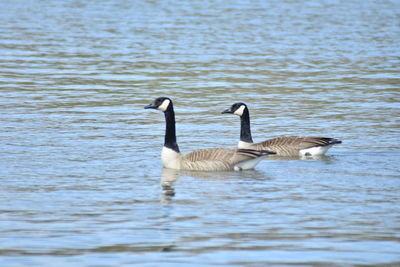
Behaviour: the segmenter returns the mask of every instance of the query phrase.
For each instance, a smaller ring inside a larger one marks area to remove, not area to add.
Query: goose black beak
[[[233,114],[233,110],[230,108],[227,109],[221,112],[221,114]]]
[[[157,109],[157,107],[153,104],[155,103],[150,103],[150,104],[145,106],[144,109]]]

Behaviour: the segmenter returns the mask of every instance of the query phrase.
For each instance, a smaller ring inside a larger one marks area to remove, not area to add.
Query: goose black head
[[[148,109],[156,109],[160,110],[164,112],[170,107],[172,106],[172,101],[170,98],[166,97],[157,97],[153,102],[143,108]]]
[[[245,109],[247,109],[247,105],[245,103],[241,102],[236,102],[238,103],[235,103],[229,108],[223,111],[222,114],[234,114],[240,116],[242,116]]]

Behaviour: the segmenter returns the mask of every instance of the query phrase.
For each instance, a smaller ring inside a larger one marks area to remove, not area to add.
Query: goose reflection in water
[[[239,172],[219,171],[196,171],[180,170],[165,168],[161,168],[160,180],[162,191],[163,196],[162,201],[171,201],[176,195],[176,191],[174,185],[178,178],[196,178],[214,180],[226,180],[239,179],[243,182],[243,179],[256,180],[269,180],[271,179],[265,172],[256,170],[247,170]]]

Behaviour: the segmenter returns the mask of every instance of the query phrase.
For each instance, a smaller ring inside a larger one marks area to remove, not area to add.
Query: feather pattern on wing
[[[257,150],[270,150],[277,153],[278,155],[287,156],[298,156],[300,150],[319,146],[323,147],[341,143],[338,139],[324,137],[314,136],[305,136],[307,137],[299,136],[284,136],[271,139],[258,143],[249,144],[249,148]]]
[[[236,164],[237,164],[257,158],[268,155],[273,153],[269,151],[258,151],[250,149],[232,149],[213,148],[207,149],[198,150],[185,154],[180,157],[181,169],[192,170],[200,170],[217,171],[215,170],[224,171],[229,171],[234,170]]]

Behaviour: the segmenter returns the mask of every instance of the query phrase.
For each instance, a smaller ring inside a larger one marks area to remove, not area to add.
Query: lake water
[[[1,0],[0,13],[0,266],[212,266],[345,266],[379,264],[400,265],[400,1],[163,1],[159,0],[139,1],[108,0],[102,1],[43,1]],[[253,171],[235,172],[180,172],[162,169],[160,158],[164,131],[164,118],[162,113],[142,109],[157,96],[170,96],[175,102],[178,141],[183,152],[203,148],[236,146],[239,136],[239,117],[219,114],[234,102],[243,101],[250,106],[254,141],[259,141],[282,135],[323,135],[340,139],[344,143],[330,149],[326,157],[316,160],[271,158],[263,161]]]

